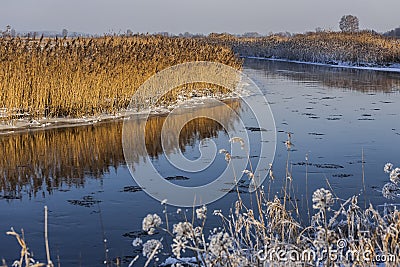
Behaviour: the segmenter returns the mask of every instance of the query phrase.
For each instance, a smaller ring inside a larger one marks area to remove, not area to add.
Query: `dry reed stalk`
[[[54,266],[51,260],[50,256],[50,252],[48,238],[48,210],[47,206],[44,207],[45,213],[45,227],[44,231],[45,239],[46,255],[47,259],[47,267],[52,267]]]

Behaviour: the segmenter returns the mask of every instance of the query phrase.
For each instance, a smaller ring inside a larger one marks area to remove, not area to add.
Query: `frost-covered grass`
[[[263,187],[254,192],[255,205],[245,203],[238,190],[237,200],[229,211],[224,212],[220,210],[209,211],[206,206],[194,208],[192,212],[182,212],[181,208],[176,211],[183,218],[175,223],[168,222],[170,215],[165,206],[164,221],[158,214],[149,214],[144,218],[142,228],[149,236],[145,240],[137,238],[131,243],[136,247],[142,247],[142,254],[135,257],[130,266],[143,262],[147,266],[319,266],[374,266],[378,265],[395,266],[400,265],[400,214],[395,205],[387,205],[382,213],[371,205],[363,208],[358,205],[358,195],[353,196],[348,199],[342,199],[334,193],[331,187],[318,189],[311,195],[312,211],[308,211],[310,215],[309,223],[300,223],[299,212],[292,189],[293,178],[287,168],[285,182],[282,191],[284,196],[283,201],[277,194],[270,199]],[[386,164],[384,171],[389,174],[389,182],[382,190],[383,196],[389,199],[399,198],[400,194],[400,168],[394,168],[392,164]],[[212,216],[219,218],[220,226],[210,231],[206,231],[207,219]],[[244,170],[249,180],[254,179],[251,170]],[[290,134],[286,143],[289,153],[292,145]],[[275,179],[271,167],[269,179]],[[224,157],[229,161],[231,157]],[[226,155],[227,151],[222,151]]]
[[[13,228],[5,234],[15,237],[21,249],[20,254],[20,258],[13,262],[12,267],[40,267],[44,266],[49,267],[55,267],[50,257],[50,251],[48,239],[48,210],[46,205],[44,209],[45,211],[45,219],[44,240],[46,251],[47,263],[41,263],[35,260],[25,240],[24,233],[21,229],[21,234],[16,232]],[[6,267],[8,266],[5,260],[3,258],[1,267]]]
[[[293,193],[292,182],[294,178],[286,168],[285,184],[282,190],[284,196],[283,200],[276,195],[269,199],[269,195],[263,187],[254,192],[255,203],[246,203],[237,190],[237,200],[229,211],[215,210],[211,211],[205,206],[195,208],[191,211],[178,209],[173,212],[180,220],[171,223],[172,213],[167,211],[165,202],[160,203],[165,207],[163,215],[149,214],[143,219],[141,227],[146,234],[132,241],[133,247],[140,248],[141,253],[134,256],[128,266],[264,266],[382,266],[400,266],[400,212],[395,205],[387,205],[382,213],[371,205],[365,209],[358,205],[358,196],[353,196],[348,199],[342,199],[335,194],[328,182],[328,188],[321,188],[313,192],[311,200],[313,209],[310,213],[310,221],[306,224],[299,222],[299,212]],[[47,264],[40,263],[34,260],[22,235],[12,229],[7,234],[15,237],[21,248],[21,258],[14,261],[13,266],[53,266],[49,255],[49,249],[46,244]],[[383,196],[391,200],[400,198],[400,168],[395,168],[392,163],[387,163],[382,170],[388,174],[388,182],[382,189]],[[216,217],[220,224],[210,231],[207,226],[210,217]],[[251,170],[243,170],[250,182],[254,177]],[[289,136],[285,143],[289,153],[293,144]],[[276,179],[270,165],[269,180]],[[226,160],[230,162],[229,152],[224,150]],[[112,262],[105,260],[105,266],[113,266]],[[232,138],[233,142],[242,142],[241,138]],[[45,241],[47,245],[47,230],[45,226]],[[7,267],[6,263],[3,259],[2,267]],[[121,266],[119,260],[115,266]],[[45,225],[47,221],[45,212]]]

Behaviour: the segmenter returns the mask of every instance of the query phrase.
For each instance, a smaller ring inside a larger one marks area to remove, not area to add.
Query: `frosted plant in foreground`
[[[182,257],[181,256],[181,251],[184,252],[185,252],[185,249],[188,242],[187,240],[182,240],[182,238],[175,238],[174,240],[173,238],[172,250],[173,254],[178,258]]]
[[[223,217],[222,210],[214,210],[213,213],[214,216],[218,216]]]
[[[383,196],[388,199],[395,199],[395,198],[400,196],[400,168],[393,168],[393,164],[391,163],[386,163],[384,167],[384,172],[389,174],[389,178],[391,182],[392,183],[387,183],[383,186],[382,191]]]
[[[312,199],[313,203],[313,208],[316,209],[330,209],[330,205],[331,207],[334,203],[334,199],[332,194],[329,190],[322,188],[318,189],[313,193]]]
[[[391,163],[386,163],[384,167],[384,172],[386,173],[390,173],[391,172],[393,168],[393,164]]]
[[[245,145],[245,143],[243,139],[239,137],[233,137],[228,141],[231,143],[240,143],[241,147],[241,149],[244,149]]]
[[[358,263],[356,259],[348,259],[344,258],[337,261],[325,256],[328,251],[337,251],[341,247],[344,253],[362,250],[370,247],[373,252],[380,255],[396,255],[400,260],[400,251],[398,247],[398,233],[400,233],[400,212],[395,208],[385,210],[385,216],[381,216],[379,212],[372,207],[363,209],[358,206],[357,195],[345,200],[336,199],[331,190],[323,188],[317,189],[312,195],[312,206],[316,211],[310,218],[310,225],[303,225],[292,215],[297,207],[283,204],[279,197],[275,195],[273,200],[266,198],[261,187],[255,196],[259,202],[258,209],[252,209],[243,204],[241,198],[235,202],[228,216],[224,215],[220,209],[213,210],[212,214],[222,220],[222,224],[210,231],[206,238],[204,233],[208,210],[206,206],[193,208],[192,218],[188,218],[184,213],[184,221],[179,222],[164,230],[171,238],[169,257],[161,266],[172,266],[179,264],[186,266],[211,267],[229,266],[233,267],[254,266],[275,266],[275,259],[286,255],[277,254],[282,249],[291,249],[310,252],[310,256],[315,255],[316,259],[311,258],[303,260],[288,259],[287,266],[342,266],[354,266]],[[400,197],[400,186],[395,183],[400,183],[400,168],[393,168],[393,164],[386,164],[384,171],[388,173],[391,181],[383,187],[382,192],[386,198]],[[143,246],[143,255],[147,257],[146,267],[152,259],[159,260],[156,255],[162,247],[161,240],[148,240]],[[154,214],[146,217],[143,223],[145,229],[153,229],[161,224],[161,219]],[[268,256],[267,252],[272,253],[272,257],[260,258],[260,251]],[[249,169],[242,172],[252,178],[254,174]],[[390,266],[400,266],[395,258]],[[140,244],[140,240],[134,240],[133,244]],[[221,150],[225,155],[230,154],[225,150]],[[286,177],[292,179],[290,172]],[[183,213],[179,208],[177,214]],[[196,225],[201,221],[201,226]],[[193,254],[190,258],[187,254]]]
[[[149,239],[145,244],[144,242],[142,251],[143,255],[144,256],[148,258],[153,256],[159,253],[159,252],[163,247],[162,243],[158,240],[154,239]]]
[[[196,215],[199,220],[205,220],[207,217],[207,208],[208,207],[204,206],[203,207],[196,209]]]
[[[160,226],[162,223],[162,221],[160,217],[156,214],[148,214],[143,220],[142,225],[142,229],[148,233],[150,235],[154,234],[155,230],[155,228]]]
[[[382,193],[385,198],[390,199],[394,199],[398,196],[397,194],[400,190],[400,188],[395,185],[396,184],[391,183],[387,183],[383,186],[382,191]]]
[[[400,183],[400,168],[395,168],[397,169],[393,169],[390,173],[390,182],[391,180],[394,184],[399,185]]]
[[[286,147],[289,151],[292,147],[293,146],[295,145],[291,142],[291,137],[292,133],[288,132],[287,134],[288,138],[285,142]]]
[[[250,171],[248,170],[244,170],[243,172],[245,175],[246,173],[249,179],[253,179],[254,178],[254,174]]]
[[[315,237],[312,241],[312,244],[318,249],[316,250],[321,250],[326,247],[326,229],[319,227],[315,235]]]
[[[232,239],[229,235],[228,233],[219,232],[209,238],[210,240],[209,248],[211,253],[216,256],[220,257],[227,254],[229,250],[233,248],[233,243]]]
[[[221,154],[225,154],[225,159],[228,163],[230,161],[231,157],[230,153],[226,150],[224,149],[220,149],[219,152]]]
[[[269,176],[271,180],[274,180],[275,179],[273,171],[272,163],[269,163]]]
[[[188,239],[192,239],[194,237],[193,234],[194,229],[192,224],[188,222],[179,222],[178,224],[174,224],[173,227],[173,233],[177,235],[176,236],[177,238],[181,238],[184,240]]]

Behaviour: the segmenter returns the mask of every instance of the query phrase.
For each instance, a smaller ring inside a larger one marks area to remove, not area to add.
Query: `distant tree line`
[[[9,25],[7,25],[5,30],[3,31],[0,30],[0,36],[9,37],[14,37],[16,36],[16,32],[15,29],[14,29]]]
[[[400,26],[396,28],[385,33],[384,35],[390,37],[400,38]]]
[[[86,34],[87,33],[70,32],[65,28],[60,31],[62,32],[48,31],[44,31],[38,32],[34,31],[30,32],[16,32],[16,30],[9,25],[7,25],[5,30],[0,30],[0,37],[33,37],[33,38],[42,36],[47,37],[98,37],[98,35]],[[270,32],[266,34],[255,32],[246,32],[242,34],[233,34],[225,32],[223,33],[211,33],[207,35],[210,37],[225,37],[229,36],[234,37],[257,38],[261,38],[270,36],[291,37],[297,34],[292,33],[285,31],[287,32]],[[339,22],[339,27],[342,32],[352,33],[359,32],[359,20],[357,16],[351,15],[343,15]],[[206,34],[185,32],[183,33],[175,34],[167,32],[158,32],[153,34],[168,37],[200,38],[206,37]],[[391,37],[400,38],[400,25],[399,27],[384,33],[378,33],[373,30],[360,30],[364,32],[367,31],[376,34],[383,34],[384,36]],[[130,28],[125,31],[127,32],[106,34],[108,36],[127,36],[142,35],[139,33],[134,33]],[[332,30],[319,27],[315,28],[316,33],[332,32]],[[305,32],[309,34],[313,32]],[[144,35],[150,34],[148,33]]]

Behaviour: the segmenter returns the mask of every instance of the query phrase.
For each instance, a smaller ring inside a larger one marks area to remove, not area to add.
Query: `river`
[[[0,136],[0,174],[0,209],[2,213],[0,223],[0,257],[5,259],[9,265],[18,258],[20,249],[16,240],[5,234],[12,226],[18,231],[23,228],[26,240],[36,259],[45,260],[44,237],[44,205],[49,207],[49,234],[51,254],[54,262],[60,262],[61,266],[101,266],[106,258],[115,262],[118,257],[125,266],[141,251],[130,244],[135,237],[144,237],[141,227],[142,219],[149,213],[157,213],[161,215],[165,207],[148,195],[135,183],[125,162],[121,139],[124,119],[77,127],[38,130]],[[382,169],[385,163],[390,162],[400,167],[400,75],[396,73],[351,69],[346,69],[253,59],[246,59],[243,71],[255,82],[269,102],[276,125],[276,150],[273,166],[275,181],[268,179],[264,181],[265,188],[270,188],[269,196],[280,195],[288,157],[294,192],[300,209],[300,220],[307,221],[307,198],[310,202],[312,192],[321,187],[332,187],[335,194],[344,199],[356,194],[360,195],[360,205],[372,204],[376,206],[392,201],[383,198],[380,189],[389,179]],[[151,161],[168,181],[183,186],[199,186],[209,182],[227,166],[222,155],[216,155],[214,164],[200,173],[184,173],[174,170],[167,162],[167,155],[179,149],[187,159],[199,158],[199,146],[204,145],[203,140],[212,140],[220,150],[229,147],[229,138],[222,124],[234,128],[237,120],[219,106],[200,106],[191,112],[201,117],[186,124],[180,133],[178,145],[167,148],[161,146],[161,129],[166,116],[151,116],[146,125],[146,151],[139,148],[132,150],[140,169],[140,159],[148,156]],[[227,214],[237,197],[234,190],[228,190],[227,195],[209,205],[209,229],[219,223],[212,215],[212,209],[220,209]],[[250,128],[246,129],[250,137],[250,157],[253,163],[257,163],[259,151],[257,144],[275,140],[260,140],[260,132],[265,129]],[[243,102],[231,98],[224,103],[238,113],[240,118],[251,120],[251,113]],[[239,188],[243,195],[248,195],[247,188],[248,182],[244,176]],[[176,207],[167,206],[171,221],[177,221]],[[284,144],[290,131],[293,145],[289,153]],[[188,120],[183,113],[174,117],[176,122]],[[220,123],[204,117],[219,114]],[[104,238],[108,251],[106,256]]]

